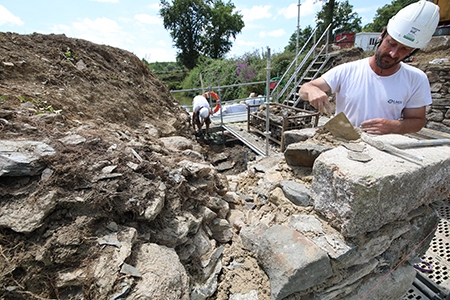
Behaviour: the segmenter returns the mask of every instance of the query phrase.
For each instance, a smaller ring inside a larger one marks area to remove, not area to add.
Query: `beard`
[[[378,50],[375,55],[375,61],[377,66],[382,69],[387,69],[391,68],[400,63],[400,60],[392,57],[388,54],[382,54],[382,56]]]

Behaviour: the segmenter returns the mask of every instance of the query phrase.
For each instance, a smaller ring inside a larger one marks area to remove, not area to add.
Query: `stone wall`
[[[429,59],[427,62],[418,64],[416,66],[423,70],[427,74],[430,84],[433,102],[427,109],[427,122],[426,127],[432,129],[448,133],[450,133],[450,58],[449,54],[450,44],[450,36],[437,36],[432,38],[432,39],[427,47],[421,50],[423,56]]]
[[[271,296],[272,300],[289,299],[329,300],[386,299],[400,299],[411,286],[416,273],[412,263],[407,263],[421,257],[427,250],[438,224],[438,218],[432,207],[433,203],[450,198],[450,148],[446,146],[433,147],[433,153],[426,147],[404,150],[420,159],[416,161],[385,152],[359,142],[365,149],[356,149],[340,146],[331,150],[323,151],[315,160],[313,167],[313,178],[310,189],[310,202],[313,209],[309,213],[294,215],[283,226],[267,224],[263,221],[244,227],[240,234],[244,248],[256,254],[258,261],[271,281]],[[385,143],[414,142],[414,139],[401,135],[386,135],[373,137],[377,141]],[[289,190],[300,191],[299,186],[288,188],[287,184],[280,184],[282,194],[294,203],[301,203],[294,200]],[[285,154],[286,161],[290,165],[294,165],[300,161],[286,155],[295,144],[290,144]],[[361,161],[351,155],[355,151],[366,154],[369,160]],[[267,193],[271,202],[280,203],[281,195],[275,198],[273,190]],[[305,152],[294,147],[294,151]]]
[[[450,133],[450,60],[439,59],[434,62],[427,65],[424,71],[425,71],[429,79],[430,83],[433,102],[432,105],[427,108],[427,123],[426,127],[432,129],[444,132]]]

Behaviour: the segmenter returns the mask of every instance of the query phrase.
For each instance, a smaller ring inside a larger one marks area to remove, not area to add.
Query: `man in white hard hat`
[[[425,73],[418,69],[402,62],[406,58],[422,47],[426,46],[436,29],[439,19],[439,7],[432,2],[421,0],[405,7],[389,20],[387,27],[380,36],[374,55],[368,58],[340,65],[325,73],[321,77],[303,85],[299,91],[301,99],[309,101],[319,112],[330,111],[330,105],[326,92],[336,93],[336,114],[343,111],[353,125],[359,127],[364,131],[371,134],[383,134],[392,133],[401,134],[417,132],[426,124],[426,106],[432,103],[429,81]]]
[[[194,97],[193,102],[193,107],[192,122],[194,133],[198,136],[202,135],[202,128],[204,123],[206,126],[206,134],[208,138],[210,137],[209,132],[209,127],[211,123],[210,117],[211,111],[210,106],[206,98],[200,95]],[[195,129],[197,125],[198,130]]]

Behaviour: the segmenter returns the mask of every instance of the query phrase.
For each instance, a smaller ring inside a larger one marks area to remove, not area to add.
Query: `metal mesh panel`
[[[437,285],[441,290],[447,294],[450,293],[450,214],[450,198],[445,201],[438,202],[434,207],[440,218],[439,224],[429,248],[421,258],[423,262],[417,265],[418,267],[422,268],[421,274]],[[402,300],[413,299],[430,299],[413,286],[403,297]]]

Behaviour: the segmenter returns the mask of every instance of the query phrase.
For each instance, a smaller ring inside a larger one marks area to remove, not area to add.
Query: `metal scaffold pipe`
[[[263,84],[266,82],[264,81],[259,81],[257,82],[252,82],[236,84],[228,85],[221,86],[221,88],[225,88],[236,87],[252,85],[259,84]],[[174,90],[170,90],[171,93],[188,92],[190,92],[202,90],[202,88],[194,88],[190,89]],[[219,87],[220,86],[213,86],[210,88],[215,89]]]
[[[300,27],[300,16],[301,0],[298,0],[298,9],[297,24],[296,41],[296,51],[295,66],[297,70],[298,62],[299,45]],[[295,82],[297,82],[297,73],[296,76]]]
[[[271,68],[270,61],[271,57],[270,56],[270,49],[268,46],[267,51],[267,65],[266,72],[267,70],[266,87],[266,130],[265,134],[266,140],[266,156],[269,156],[269,149],[270,125],[270,121],[269,117],[270,109],[270,73]]]

